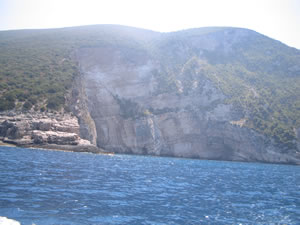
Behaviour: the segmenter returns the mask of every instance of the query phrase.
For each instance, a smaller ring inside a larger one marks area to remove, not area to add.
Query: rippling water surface
[[[42,225],[79,224],[209,224],[299,224],[300,218],[300,166],[294,166],[211,161],[124,155],[117,155],[113,156],[16,148],[0,147],[0,216],[5,216],[20,221],[22,225],[31,224]]]

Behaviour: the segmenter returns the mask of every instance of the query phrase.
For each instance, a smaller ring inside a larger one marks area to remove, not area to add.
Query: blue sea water
[[[300,224],[300,167],[296,166],[213,161],[128,155],[97,155],[93,154],[4,147],[0,147],[0,215],[20,221],[22,225],[26,225],[109,224]]]

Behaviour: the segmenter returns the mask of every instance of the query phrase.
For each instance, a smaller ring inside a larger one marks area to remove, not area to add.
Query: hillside
[[[279,42],[250,30],[231,28],[215,28],[214,31],[211,27],[207,32],[206,29],[195,29],[182,32],[177,32],[169,34],[162,42],[159,47],[164,53],[165,65],[173,65],[173,72],[176,78],[182,79],[182,83],[187,89],[191,84],[193,74],[201,73],[216,84],[228,98],[225,102],[233,104],[240,109],[244,115],[243,122],[245,126],[252,128],[271,137],[274,137],[278,143],[283,143],[286,148],[296,148],[296,134],[295,129],[300,128],[300,51],[289,47]],[[169,85],[176,86],[175,78]],[[163,77],[168,80],[170,75]],[[183,78],[182,73],[186,73]]]
[[[37,30],[29,30],[7,31],[0,32],[0,101],[0,111],[14,109],[30,110],[35,105],[34,109],[43,111],[47,109],[59,110],[63,106],[65,106],[65,92],[71,88],[73,79],[78,75],[78,68],[75,61],[72,58],[72,54],[79,48],[91,46],[93,47],[106,45],[123,46],[127,46],[131,48],[137,48],[150,38],[157,34],[155,32],[133,28],[113,25],[104,25],[100,26],[89,26],[72,28]]]
[[[45,111],[73,111],[81,122],[81,126],[86,128],[82,135],[94,140],[98,146],[111,151],[144,154],[169,155],[203,158],[254,161],[276,161],[280,161],[281,154],[299,154],[300,148],[300,51],[251,30],[235,28],[216,27],[193,29],[169,33],[161,33],[135,28],[112,25],[100,25],[58,29],[7,31],[0,32],[0,110]],[[76,107],[78,101],[88,117],[82,118]],[[273,153],[261,151],[270,148]],[[268,160],[268,155],[272,155],[272,160]]]

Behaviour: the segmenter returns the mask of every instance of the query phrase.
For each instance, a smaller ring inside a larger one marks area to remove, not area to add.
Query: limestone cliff
[[[263,162],[300,164],[300,155],[298,150],[284,151],[274,144],[273,140],[245,126],[247,113],[227,102],[228,98],[221,90],[213,80],[208,78],[202,70],[200,63],[197,70],[185,69],[185,64],[177,71],[167,77],[167,81],[162,79],[166,69],[162,63],[166,63],[172,55],[167,51],[166,58],[159,59],[152,54],[131,48],[106,46],[94,48],[82,48],[76,52],[76,57],[80,67],[82,81],[81,83],[90,116],[94,121],[97,133],[97,146],[113,152],[199,158],[208,159],[243,161],[258,161]],[[200,48],[209,50],[217,48],[217,40],[206,39],[202,40],[196,39],[198,43],[191,43]],[[187,53],[181,48],[176,59],[181,58],[184,62]],[[243,31],[237,35],[236,39],[245,35]],[[224,47],[230,53],[231,45]]]
[[[102,151],[87,140],[80,138],[80,129],[77,118],[69,114],[49,113],[39,113],[33,112],[29,113],[13,112],[1,113],[0,118],[0,139],[2,142],[12,144],[23,147],[33,147],[62,150],[86,152],[92,152],[97,153]]]
[[[18,144],[24,146],[41,145],[80,146],[79,140],[85,140],[94,146],[113,152],[201,158],[210,159],[300,164],[300,51],[249,29],[225,27],[211,27],[191,29],[176,32],[164,33],[117,25],[95,25],[69,28],[42,30],[0,31],[0,111],[9,110],[27,112],[21,115],[11,117],[7,114],[0,115],[1,123],[1,136],[4,141]],[[55,115],[43,112],[70,111],[78,118]],[[68,127],[76,127],[76,129],[67,131]],[[73,121],[67,125],[62,121]],[[28,112],[36,112],[31,116]],[[52,121],[46,123],[44,119]]]

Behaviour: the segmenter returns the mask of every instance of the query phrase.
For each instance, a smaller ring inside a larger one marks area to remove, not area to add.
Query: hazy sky
[[[172,31],[196,27],[213,26],[229,26],[249,28],[281,41],[289,45],[300,49],[300,0],[146,0],[36,0],[0,0],[0,30],[22,29],[29,28],[48,28],[63,27],[94,24],[118,24],[139,27],[164,32]]]

